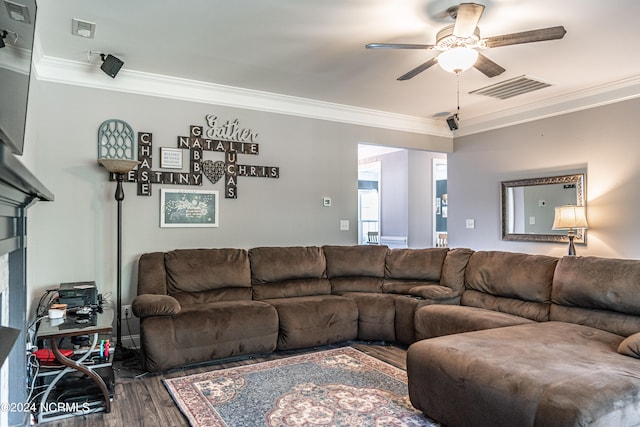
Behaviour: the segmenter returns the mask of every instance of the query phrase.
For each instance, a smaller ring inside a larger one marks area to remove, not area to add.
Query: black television
[[[28,99],[36,16],[36,0],[0,0],[0,35],[3,39],[0,43],[0,142],[9,147],[12,152],[19,155],[23,154]]]

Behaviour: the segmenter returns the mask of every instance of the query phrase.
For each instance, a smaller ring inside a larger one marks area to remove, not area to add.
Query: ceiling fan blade
[[[490,78],[502,74],[505,70],[505,69],[485,56],[480,53],[476,62],[474,65],[475,68]]]
[[[562,39],[566,33],[564,26],[557,26],[541,29],[522,32],[490,37],[484,39],[486,46],[490,48],[510,45],[527,43],[558,39]]]
[[[397,80],[402,81],[410,79],[429,68],[437,63],[437,57],[434,57],[403,75],[398,78]]]
[[[366,45],[366,49],[377,49],[381,48],[386,49],[424,49],[429,50],[434,48],[436,46],[424,44],[399,44],[377,43],[371,43]]]
[[[484,6],[480,4],[470,3],[461,3],[457,8],[455,25],[454,28],[453,33],[456,37],[467,38],[473,35],[482,14],[484,10]]]

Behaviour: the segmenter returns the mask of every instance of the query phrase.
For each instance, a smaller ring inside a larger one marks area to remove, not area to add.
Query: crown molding
[[[542,119],[597,107],[640,97],[640,74],[623,79],[580,90],[567,94],[547,99],[543,101],[527,104],[482,116],[477,116],[466,120],[455,133],[454,137],[460,137]]]
[[[444,122],[431,119],[398,114],[260,91],[240,88],[125,69],[119,72],[117,78],[113,79],[101,72],[95,64],[67,60],[43,55],[39,51],[34,53],[34,67],[37,80],[108,90],[194,102],[255,110],[388,129],[451,138],[451,134]]]
[[[112,79],[100,71],[96,64],[62,59],[43,55],[37,36],[34,45],[34,72],[38,80],[72,85],[194,102],[255,110],[303,117],[456,139],[460,137],[573,112],[640,97],[640,75],[634,76],[541,101],[503,110],[498,112],[466,119],[458,130],[450,132],[445,121],[405,115],[297,97],[192,80],[125,69],[121,70],[116,79]]]

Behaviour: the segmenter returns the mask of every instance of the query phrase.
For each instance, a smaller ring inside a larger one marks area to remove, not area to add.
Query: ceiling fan
[[[462,3],[447,9],[447,13],[454,19],[455,23],[444,27],[436,34],[436,45],[420,44],[400,44],[372,43],[365,46],[369,49],[413,49],[434,50],[441,51],[438,55],[432,58],[398,78],[397,80],[407,80],[426,70],[437,63],[445,70],[458,74],[472,66],[490,78],[501,74],[506,70],[476,50],[563,38],[566,33],[564,26],[559,26],[483,38],[480,37],[480,32],[477,26],[485,7],[484,5],[473,3]]]

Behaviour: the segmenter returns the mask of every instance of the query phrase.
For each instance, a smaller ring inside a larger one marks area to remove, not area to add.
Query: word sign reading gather
[[[237,182],[238,177],[279,178],[279,167],[237,164],[238,154],[259,155],[259,144],[255,142],[258,134],[249,129],[241,129],[237,119],[220,126],[216,126],[217,118],[209,114],[206,118],[209,128],[205,130],[202,126],[191,125],[189,136],[177,136],[177,148],[189,150],[189,172],[176,172],[158,171],[152,169],[152,132],[138,132],[138,159],[140,163],[136,170],[129,172],[126,177],[127,182],[138,182],[138,195],[151,196],[151,184],[203,185],[203,174],[215,185],[224,175],[225,181],[225,198],[235,199],[238,197]],[[224,161],[203,160],[203,151],[223,152],[226,156]],[[113,173],[111,178],[116,179]]]

